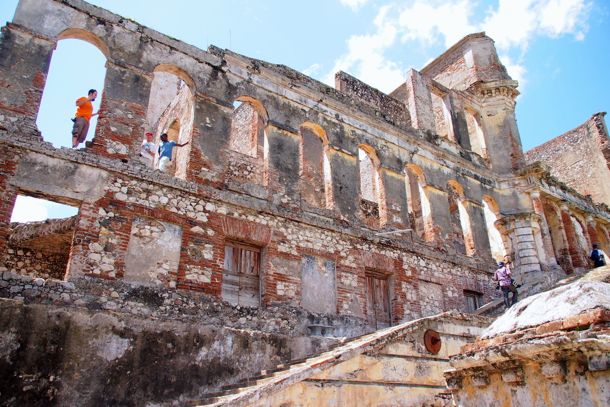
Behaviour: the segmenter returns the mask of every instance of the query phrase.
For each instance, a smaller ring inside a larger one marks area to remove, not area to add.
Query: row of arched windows
[[[330,153],[331,149],[327,134],[321,126],[310,122],[304,122],[299,129],[300,142],[299,151],[299,169],[301,198],[311,206],[330,209],[334,208]],[[264,161],[268,162],[268,149],[260,146],[267,143],[265,129],[267,121],[267,114],[261,103],[251,98],[242,97],[237,99],[232,120],[229,148],[244,155],[256,157],[262,152]],[[387,212],[385,190],[380,161],[374,148],[366,144],[359,144],[358,149],[358,157],[360,199],[365,203],[360,207],[371,208],[378,220],[378,226],[383,227],[387,221]],[[406,202],[409,218],[408,223],[415,233],[420,239],[430,241],[434,239],[435,229],[432,212],[426,191],[426,183],[423,170],[415,164],[406,164],[405,171]],[[457,242],[456,250],[473,256],[476,251],[474,235],[464,193],[463,187],[456,181],[449,181],[447,188],[449,215],[451,221],[453,240]],[[502,238],[495,224],[500,211],[492,198],[486,195],[481,203],[492,254],[496,258],[501,258],[506,254]]]
[[[161,133],[167,133],[171,142],[184,143],[192,138],[195,103],[195,83],[187,73],[173,65],[161,64],[154,69],[145,123],[146,130],[154,133],[157,141]],[[305,122],[300,126],[299,169],[301,199],[310,206],[331,209],[335,208],[331,164],[332,147],[323,128],[315,123]],[[269,159],[269,146],[265,130],[268,124],[268,115],[263,105],[257,100],[248,96],[241,96],[234,101],[228,146],[232,151],[254,158],[263,158],[263,184],[268,183]],[[375,149],[367,144],[359,144],[357,155],[361,208],[368,208],[377,219],[377,227],[383,227],[388,221],[383,172]],[[425,176],[421,168],[414,164],[408,164],[405,169],[406,204],[409,218],[408,223],[418,237],[429,241],[434,239],[436,231],[430,204],[427,197]],[[457,182],[451,181],[447,187],[449,214],[452,229],[449,234],[456,236],[459,243],[456,249],[470,255],[475,253],[475,244],[463,189]],[[186,178],[190,152],[190,147],[175,150],[172,173],[179,178]],[[498,212],[484,203],[487,225],[492,251],[501,252],[501,239],[494,235],[499,233],[493,225]],[[100,39],[93,39],[77,30],[64,33],[63,38],[79,38],[96,45],[108,58],[109,50],[100,48]],[[447,118],[447,112],[441,109],[442,116]]]

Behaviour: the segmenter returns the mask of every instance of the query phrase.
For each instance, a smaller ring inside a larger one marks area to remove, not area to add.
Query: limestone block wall
[[[95,171],[88,165],[70,162],[62,152],[50,149],[47,154],[26,153],[18,165],[18,173],[25,172],[30,164],[42,169],[35,183],[28,183],[25,177],[11,180],[27,191],[57,199],[82,199],[71,252],[68,275],[70,279],[86,276],[125,281],[147,286],[195,290],[220,297],[222,289],[224,248],[227,241],[245,241],[262,249],[261,280],[262,288],[261,303],[266,306],[282,303],[298,306],[313,299],[303,285],[303,259],[312,256],[319,262],[332,262],[335,266],[336,300],[326,304],[322,311],[366,319],[365,270],[372,269],[385,273],[392,283],[390,295],[393,321],[403,321],[423,315],[419,298],[426,295],[425,285],[419,288],[420,280],[442,285],[440,310],[465,309],[464,290],[476,291],[491,298],[492,293],[487,272],[465,257],[463,263],[449,262],[414,240],[408,244],[419,248],[415,251],[397,242],[389,246],[354,229],[338,229],[308,220],[277,215],[280,207],[269,207],[270,212],[255,212],[239,205],[240,199],[227,192],[222,200],[210,197],[208,189],[190,192],[187,188],[178,188],[173,178],[166,175],[164,183],[152,180],[157,175],[150,170],[124,163],[125,168],[138,173],[150,181],[116,173],[112,160],[90,157],[85,159],[96,165]],[[81,175],[79,181],[58,175],[62,168],[73,168],[72,172]],[[84,185],[87,194],[78,194],[76,185]]]
[[[3,265],[7,270],[17,273],[46,279],[50,278],[63,279],[65,275],[69,257],[69,247],[62,253],[57,253],[51,254],[22,247],[14,246],[9,246],[4,256]]]

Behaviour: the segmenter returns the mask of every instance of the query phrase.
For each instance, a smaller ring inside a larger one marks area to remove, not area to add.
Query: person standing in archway
[[[74,123],[72,131],[72,148],[76,148],[80,144],[84,142],[87,136],[90,121],[91,117],[97,115],[98,113],[93,113],[93,107],[92,102],[97,98],[97,91],[94,89],[90,89],[87,96],[84,96],[76,100],[76,104],[77,108],[75,116],[72,120]]]
[[[190,143],[188,141],[182,144],[179,144],[174,141],[169,141],[166,132],[160,135],[161,143],[158,148],[159,159],[158,164],[158,169],[163,172],[166,172],[169,163],[172,159],[173,148],[185,146]]]

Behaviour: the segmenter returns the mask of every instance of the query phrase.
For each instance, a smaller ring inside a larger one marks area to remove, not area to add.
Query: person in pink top
[[[503,297],[505,308],[507,309],[518,301],[518,297],[517,288],[514,286],[511,271],[508,265],[501,261],[497,263],[499,268],[495,271],[495,280],[503,293]],[[512,292],[512,297],[510,302],[508,292]]]

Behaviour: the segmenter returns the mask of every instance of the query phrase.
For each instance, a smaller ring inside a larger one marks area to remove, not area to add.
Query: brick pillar
[[[548,260],[548,264],[552,267],[557,265],[557,260],[554,253],[553,246],[548,225],[544,211],[542,202],[540,198],[540,193],[537,191],[535,191],[530,193],[535,214],[538,215],[539,219],[540,230],[544,247],[545,253]]]
[[[2,37],[0,41],[0,109],[0,127],[15,133],[15,136],[30,135],[36,137],[40,137],[35,123],[39,109],[49,67],[52,53],[56,46],[56,42],[44,38],[39,35],[34,35],[24,28],[13,24],[9,24],[2,28]]]
[[[134,158],[138,154],[146,124],[145,119],[151,85],[151,78],[136,70],[106,61],[106,74],[102,100],[99,108],[100,113],[94,138],[86,145],[96,153],[101,155],[123,159]]]
[[[592,244],[595,243],[599,244],[600,243],[600,239],[597,232],[596,226],[597,226],[595,221],[592,216],[587,216],[586,222],[587,226],[586,230],[589,238],[589,240]]]
[[[566,204],[562,204],[560,208],[561,217],[565,231],[566,238],[568,245],[568,250],[570,257],[572,261],[572,265],[576,268],[581,267],[587,267],[587,262],[584,260],[577,240],[576,233],[573,226],[570,214],[569,209]]]
[[[0,258],[1,260],[6,252],[8,239],[10,235],[10,221],[18,192],[17,188],[9,183],[10,178],[15,174],[17,165],[20,158],[17,152],[11,148],[7,147],[6,145],[2,145],[0,149]]]
[[[75,231],[70,256],[69,268],[65,279],[73,279],[86,275],[108,279],[118,279],[124,276],[125,257],[130,237],[133,215],[130,211],[125,210],[125,203],[105,198],[93,203],[83,202],[80,207],[79,218]]]

